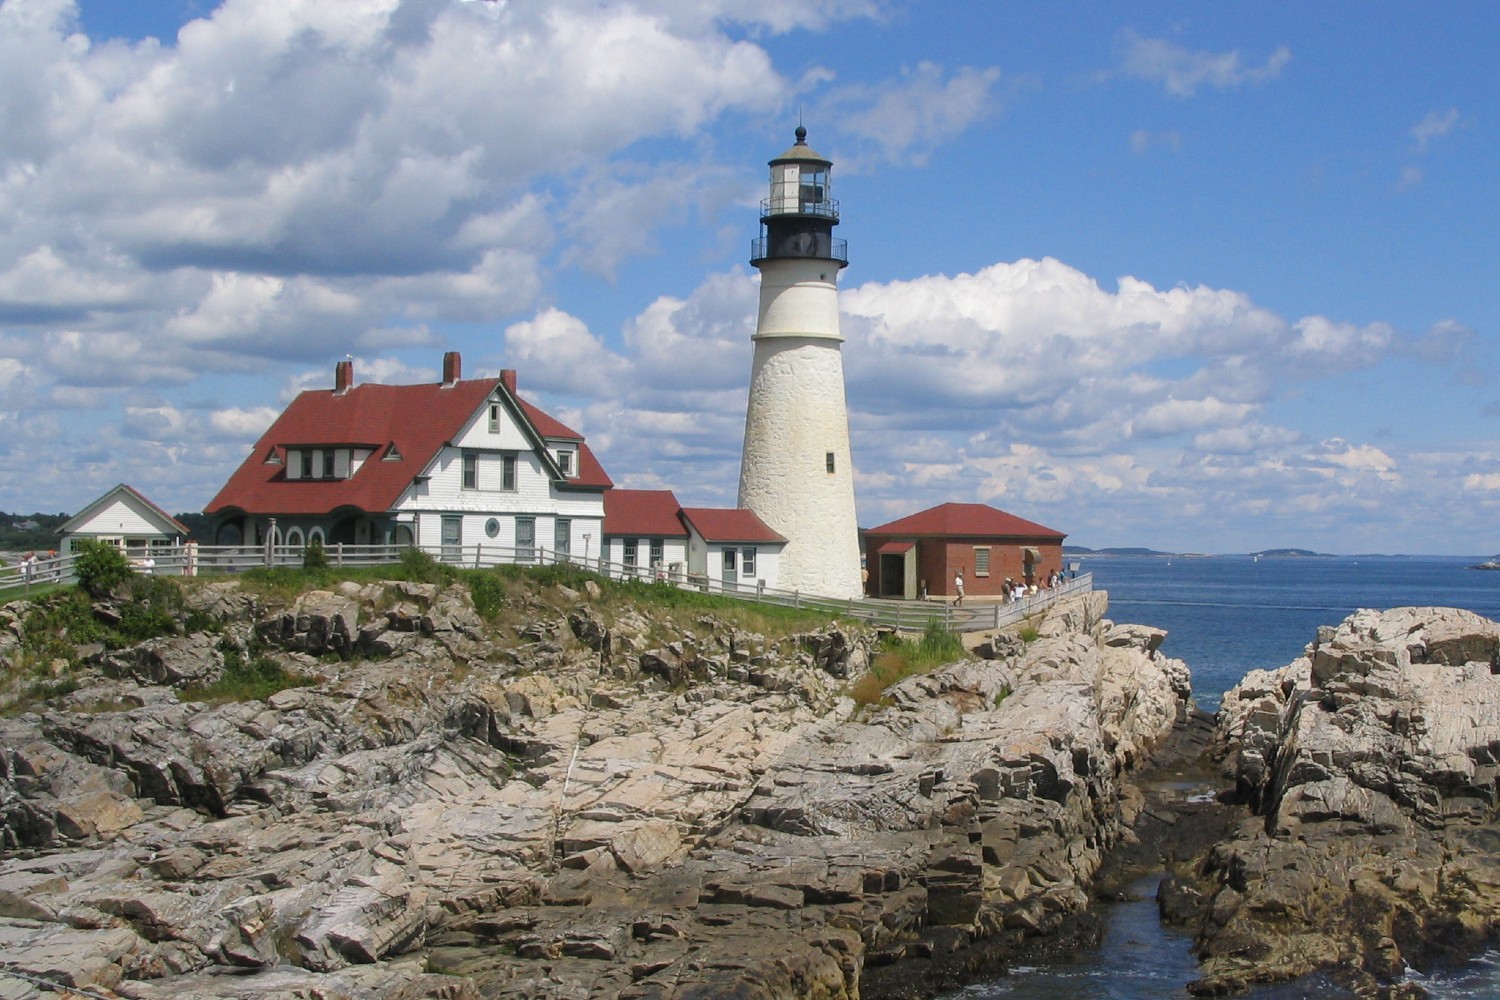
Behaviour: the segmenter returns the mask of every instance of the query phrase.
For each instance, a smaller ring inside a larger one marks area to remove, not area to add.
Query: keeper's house
[[[1067,535],[985,504],[946,503],[863,532],[869,596],[915,599],[922,596],[953,598],[955,577],[962,571],[967,596],[999,595],[1005,579],[1042,586],[1051,573],[1062,570],[1062,544]]]
[[[486,544],[513,551],[518,559],[550,559],[555,554],[598,559],[603,538],[604,496],[613,485],[581,435],[519,397],[515,371],[503,370],[498,378],[462,380],[459,353],[445,354],[441,383],[413,385],[355,384],[352,360],[337,363],[333,390],[309,390],[298,395],[255,445],[253,451],[204,510],[213,517],[213,544],[264,544],[274,527],[276,544],[298,545],[318,538],[326,544],[414,543],[429,549]]]

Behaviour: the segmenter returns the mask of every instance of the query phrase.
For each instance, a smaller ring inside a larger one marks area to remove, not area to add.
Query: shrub
[[[470,592],[476,612],[485,619],[492,619],[500,611],[505,595],[505,586],[503,580],[496,574],[487,572],[474,574],[469,581]]]
[[[127,557],[118,549],[106,543],[91,539],[75,539],[73,543],[74,558],[74,570],[80,586],[95,597],[107,596],[116,586],[132,578],[134,574]]]
[[[452,567],[443,564],[426,551],[416,548],[409,548],[402,552],[400,559],[401,576],[409,582],[441,584],[451,582],[457,576],[457,571]]]
[[[320,537],[314,537],[305,544],[303,551],[303,569],[311,571],[326,570],[329,565],[327,555]]]
[[[129,644],[164,635],[175,634],[178,630],[177,618],[184,605],[181,589],[175,580],[152,576],[132,577],[128,587],[129,599],[119,606],[120,620],[114,629],[116,636],[107,641],[111,646]]]

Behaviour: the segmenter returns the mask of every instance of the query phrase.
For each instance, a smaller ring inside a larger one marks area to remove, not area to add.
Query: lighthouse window
[[[827,452],[825,457],[826,471],[831,474],[836,471],[835,452]]]

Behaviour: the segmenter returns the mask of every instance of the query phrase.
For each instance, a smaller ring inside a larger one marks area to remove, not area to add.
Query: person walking
[[[954,583],[955,592],[956,596],[954,604],[956,607],[961,605],[965,595],[965,584],[962,569],[957,571]]]

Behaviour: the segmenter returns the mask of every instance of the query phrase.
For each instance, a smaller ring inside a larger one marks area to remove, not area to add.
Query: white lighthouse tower
[[[855,597],[863,592],[842,360],[836,277],[847,263],[846,242],[831,235],[838,220],[838,203],[830,195],[831,163],[806,145],[806,129],[798,125],[795,145],[770,163],[770,192],[762,207],[762,235],[755,241],[751,262],[762,274],[738,501],[788,540],[779,560],[780,587],[822,596]]]

